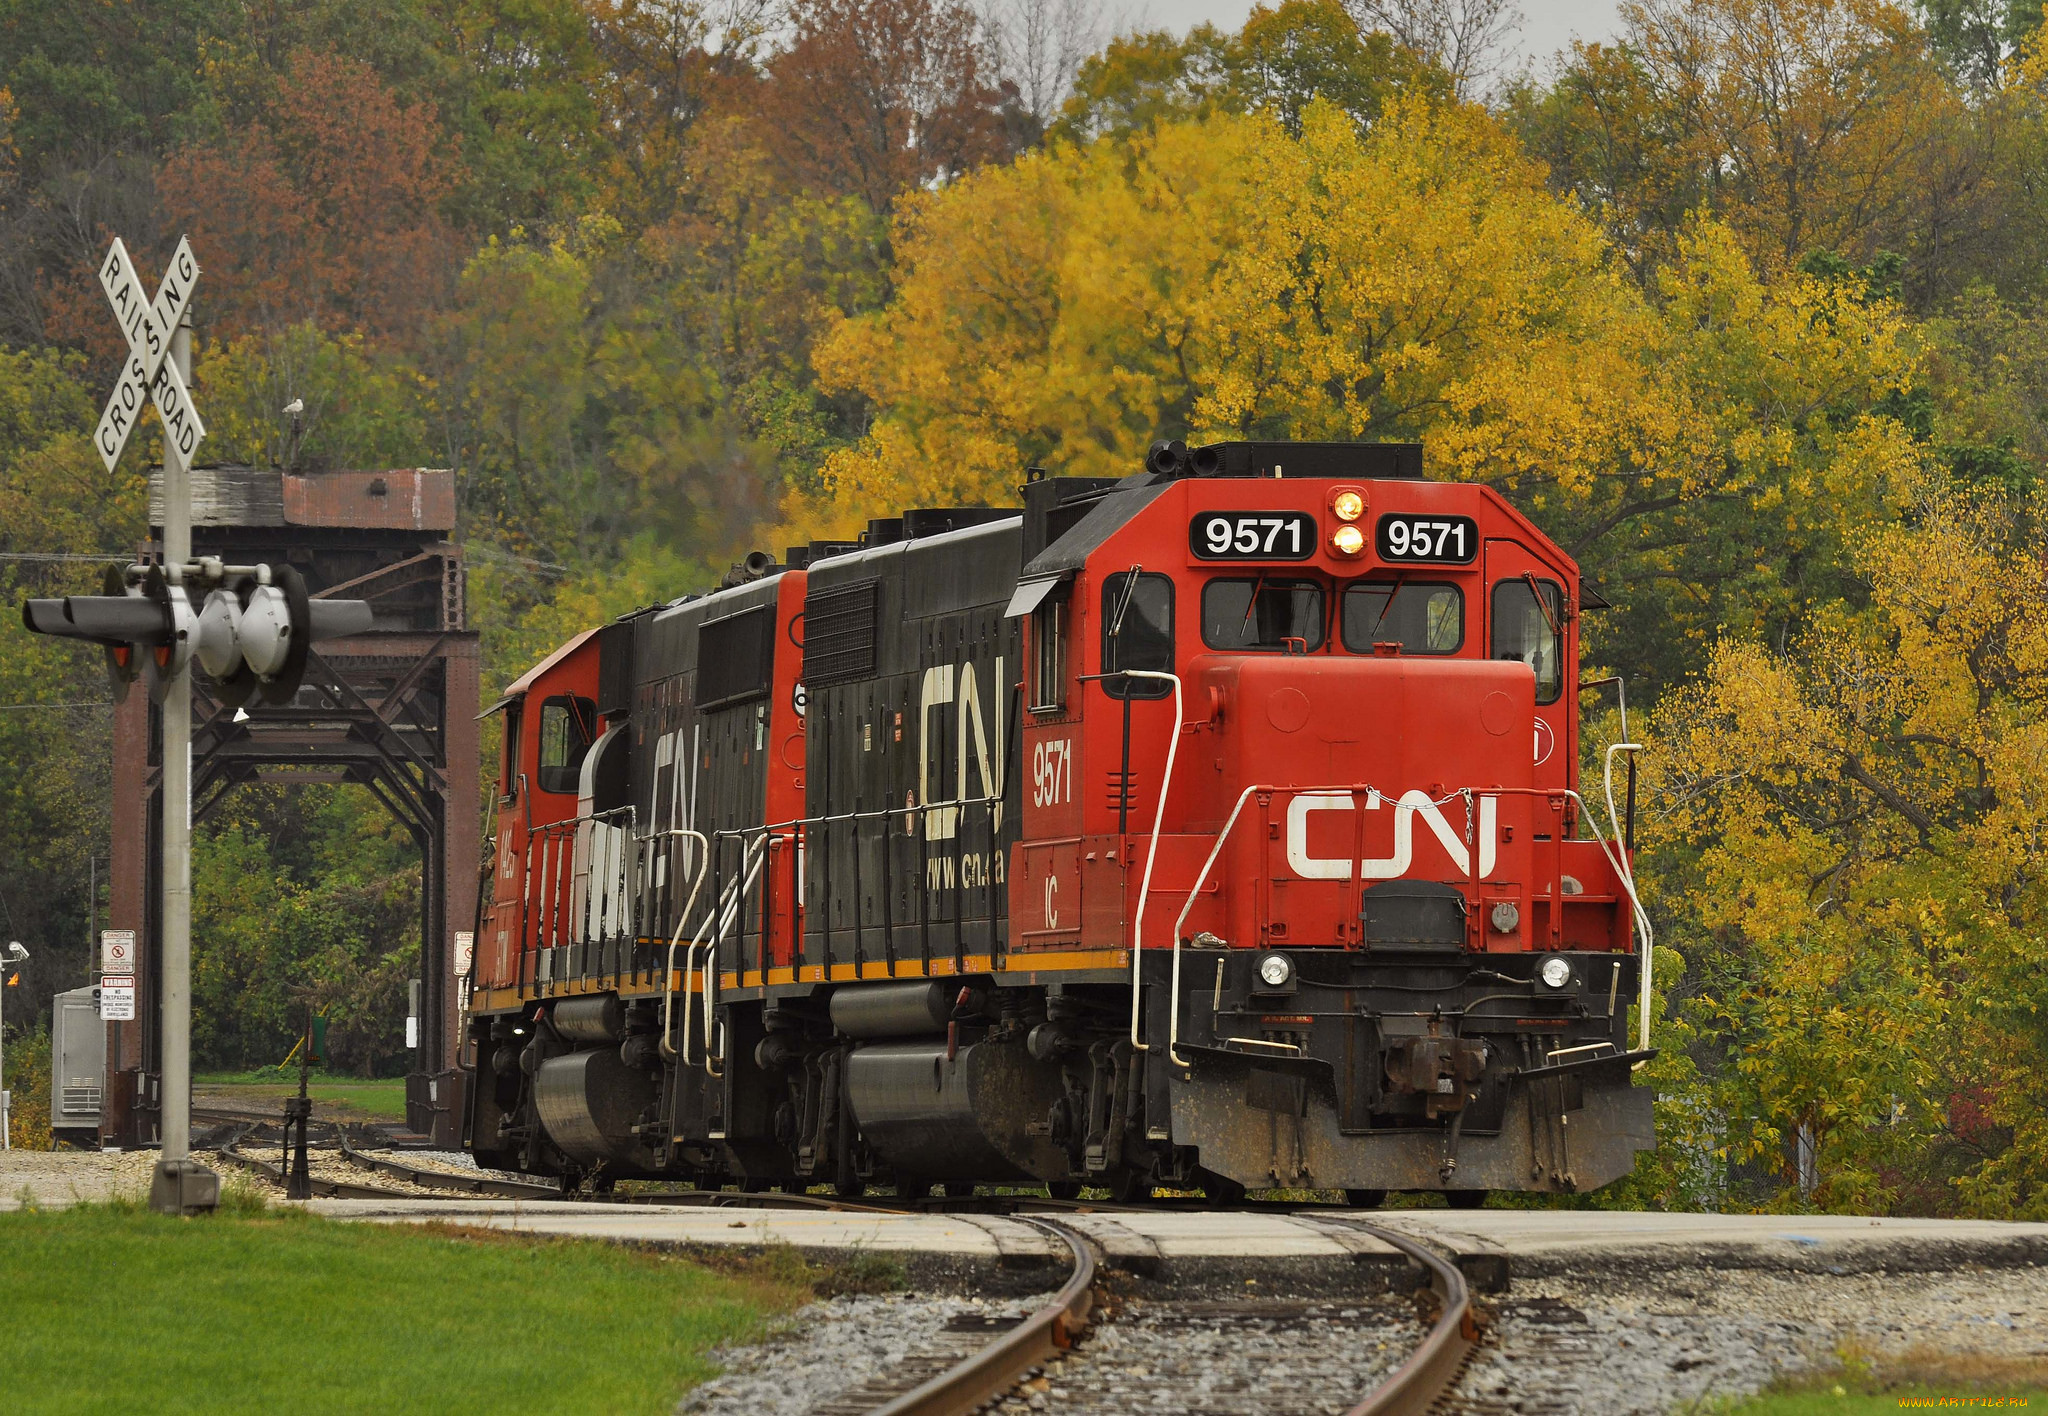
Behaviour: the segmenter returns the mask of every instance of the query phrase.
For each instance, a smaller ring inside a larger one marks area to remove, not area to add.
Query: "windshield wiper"
[[[1369,646],[1376,641],[1375,637],[1393,605],[1404,580],[1404,573],[1398,573],[1389,586],[1385,602],[1367,637]]]

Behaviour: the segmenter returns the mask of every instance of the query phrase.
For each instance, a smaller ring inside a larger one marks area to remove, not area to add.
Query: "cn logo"
[[[1394,851],[1392,857],[1359,861],[1358,876],[1367,880],[1395,879],[1407,874],[1414,862],[1414,821],[1420,816],[1461,876],[1470,872],[1461,803],[1455,807],[1460,820],[1455,828],[1426,792],[1410,789],[1394,804]],[[1291,800],[1286,814],[1286,848],[1289,867],[1301,878],[1337,880],[1352,879],[1352,863],[1347,859],[1310,856],[1308,852],[1309,817],[1316,812],[1355,810],[1353,795],[1348,792],[1302,793]],[[1479,877],[1489,877],[1496,866],[1498,798],[1483,795],[1478,799],[1476,829],[1479,848]],[[1377,791],[1368,794],[1364,809],[1378,812],[1384,800]]]
[[[1046,930],[1054,930],[1059,927],[1058,912],[1058,877],[1050,874],[1046,880],[1044,891],[1044,921]]]

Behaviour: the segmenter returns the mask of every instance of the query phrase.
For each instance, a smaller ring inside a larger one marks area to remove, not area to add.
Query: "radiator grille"
[[[772,683],[775,623],[773,607],[765,605],[704,623],[700,632],[698,666],[692,705],[701,710],[721,707],[766,695]]]
[[[807,599],[804,626],[804,679],[809,688],[874,676],[877,659],[879,618],[879,582],[872,580],[810,595]]]

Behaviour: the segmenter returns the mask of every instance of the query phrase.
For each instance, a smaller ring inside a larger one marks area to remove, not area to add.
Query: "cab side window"
[[[1133,571],[1108,576],[1103,586],[1101,611],[1103,630],[1101,672],[1107,675],[1126,670],[1172,672],[1175,666],[1173,582],[1167,576]],[[1169,696],[1173,686],[1162,680],[1106,678],[1102,686],[1111,697],[1142,699]]]
[[[504,804],[511,804],[517,795],[520,764],[522,704],[515,700],[504,710],[500,788]]]
[[[1547,705],[1559,699],[1563,685],[1563,628],[1565,621],[1565,599],[1558,583],[1530,577],[1499,582],[1491,594],[1490,656],[1495,659],[1510,659],[1530,664],[1536,672],[1536,702]]]
[[[1066,700],[1067,647],[1069,604],[1067,592],[1060,590],[1050,595],[1032,612],[1031,625],[1033,660],[1030,707],[1032,712],[1049,713],[1064,710]]]
[[[556,793],[574,793],[578,791],[581,763],[595,737],[595,704],[590,698],[562,695],[547,698],[542,705],[540,721],[538,784],[540,790]]]

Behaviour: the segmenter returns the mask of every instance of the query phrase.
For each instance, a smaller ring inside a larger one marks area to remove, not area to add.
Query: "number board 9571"
[[[1190,521],[1189,542],[1194,557],[1207,560],[1307,560],[1315,553],[1318,533],[1314,518],[1301,512],[1222,511],[1199,514]]]
[[[1389,514],[1378,518],[1375,548],[1381,561],[1470,564],[1479,550],[1476,522],[1471,517]]]

